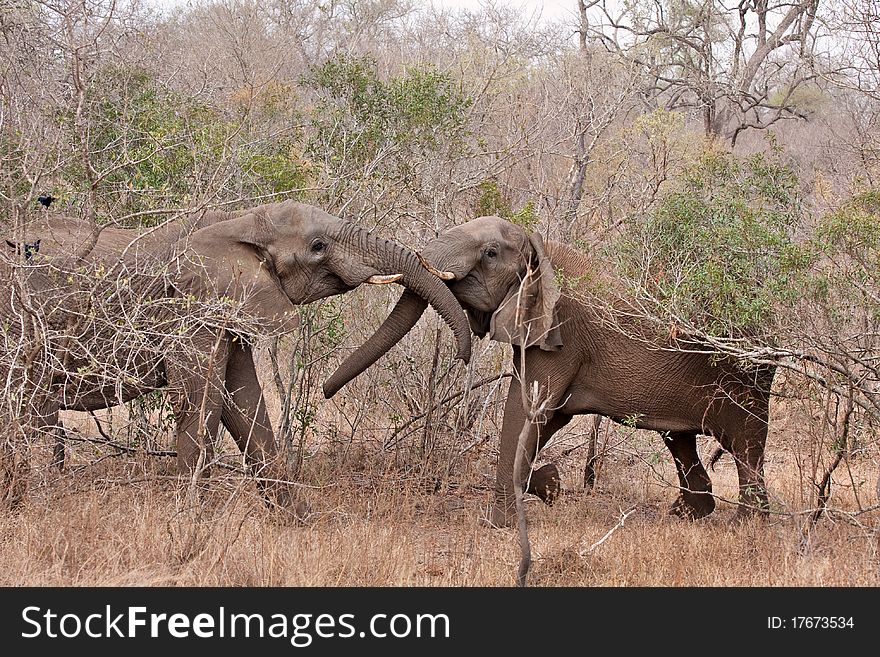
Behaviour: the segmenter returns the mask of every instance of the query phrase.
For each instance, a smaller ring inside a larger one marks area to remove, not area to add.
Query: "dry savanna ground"
[[[432,476],[409,475],[394,455],[349,444],[315,451],[306,462],[301,480],[315,513],[307,527],[284,524],[264,509],[250,480],[218,470],[203,486],[196,504],[188,503],[187,488],[172,476],[172,459],[132,455],[98,458],[94,447],[81,444],[71,449],[70,464],[64,475],[36,462],[45,455],[35,454],[35,484],[27,504],[17,512],[0,514],[0,585],[457,586],[512,586],[520,553],[514,530],[487,529],[479,523],[488,503],[495,445],[490,440],[465,463]],[[766,467],[774,511],[770,520],[733,524],[734,506],[722,500],[735,498],[737,472],[729,457],[722,459],[711,474],[719,501],[717,512],[702,521],[686,522],[666,515],[674,494],[674,470],[658,436],[617,429],[603,435],[604,450],[595,491],[582,490],[583,449],[578,446],[583,426],[576,421],[545,450],[561,467],[567,492],[552,508],[531,497],[527,503],[533,559],[529,585],[542,586],[876,586],[880,580],[878,513],[874,496],[876,465],[871,458],[852,458],[836,470],[828,512],[805,538],[806,512],[815,505],[815,493],[804,479],[808,456],[791,447],[794,427],[783,421],[773,429]],[[700,444],[704,459],[713,445],[709,441]]]

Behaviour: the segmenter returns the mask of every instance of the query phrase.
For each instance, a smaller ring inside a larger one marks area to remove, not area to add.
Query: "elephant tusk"
[[[453,272],[447,271],[440,271],[436,269],[429,265],[427,268],[429,272],[433,274],[442,280],[447,281],[453,280],[457,277]]]
[[[404,277],[402,273],[397,274],[383,275],[374,275],[368,278],[366,281],[367,284],[377,285],[381,285],[393,283],[398,281]]]
[[[417,253],[417,255],[423,267],[432,274],[444,281],[454,280],[456,277],[454,273],[450,271],[439,271],[429,263],[427,261],[421,254]]]

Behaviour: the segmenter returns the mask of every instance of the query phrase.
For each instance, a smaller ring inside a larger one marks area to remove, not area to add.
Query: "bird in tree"
[[[49,194],[45,194],[38,197],[38,202],[43,206],[48,208],[51,204],[56,199],[53,195]]]
[[[6,244],[18,253],[23,253],[26,261],[30,261],[34,255],[39,251],[41,240],[39,239],[32,243],[17,244],[7,239]]]

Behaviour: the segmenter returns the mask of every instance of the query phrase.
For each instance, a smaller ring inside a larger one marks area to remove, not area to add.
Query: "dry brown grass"
[[[418,586],[512,586],[519,555],[514,531],[485,529],[478,522],[489,500],[488,476],[493,456],[489,449],[466,468],[435,479],[407,475],[381,454],[360,452],[356,459],[322,452],[308,461],[303,478],[316,513],[309,527],[282,525],[262,507],[252,482],[233,474],[216,473],[204,487],[198,507],[186,509],[185,487],[170,475],[171,461],[126,456],[84,466],[85,447],[76,448],[71,470],[60,476],[46,468],[24,509],[0,515],[1,585]],[[770,450],[766,467],[775,509],[795,515],[776,514],[769,521],[732,525],[734,507],[721,501],[714,515],[695,523],[669,517],[665,512],[674,495],[674,472],[658,441],[639,433],[605,458],[596,491],[585,493],[578,486],[582,462],[577,449],[560,460],[568,493],[552,508],[532,500],[528,504],[534,562],[528,582],[537,586],[870,586],[878,585],[878,511],[845,515],[875,502],[854,497],[861,480],[871,481],[872,463],[867,459],[839,472],[830,506],[838,511],[822,519],[808,542],[803,541],[802,491],[796,461],[789,450]],[[717,495],[733,499],[736,488],[735,467],[724,459],[712,475]],[[603,543],[591,549],[629,509],[634,511]],[[548,453],[565,451],[564,436]]]

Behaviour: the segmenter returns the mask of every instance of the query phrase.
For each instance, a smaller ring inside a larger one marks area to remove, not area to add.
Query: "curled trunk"
[[[325,398],[329,399],[345,385],[365,370],[402,339],[412,328],[424,312],[428,303],[413,288],[408,286],[387,318],[372,336],[352,353],[324,383],[323,388]],[[467,335],[468,354],[470,350],[470,329],[466,318],[457,301],[455,301],[460,316],[464,319],[464,329]],[[423,270],[429,276],[443,287],[452,296],[448,289],[439,279]]]
[[[452,331],[457,345],[456,357],[469,363],[471,352],[471,335],[469,323],[463,310],[455,297],[445,283],[425,269],[419,256],[394,242],[372,235],[362,229],[352,226],[354,233],[350,243],[359,251],[365,263],[383,273],[402,274],[400,283],[435,309]],[[358,351],[365,350],[374,362],[388,350],[376,341],[369,340]],[[401,335],[389,347],[399,341]]]

